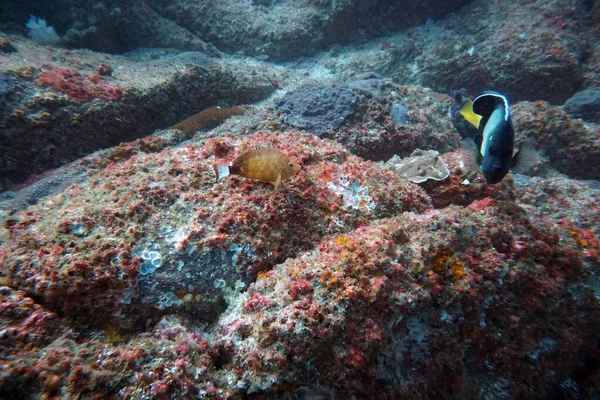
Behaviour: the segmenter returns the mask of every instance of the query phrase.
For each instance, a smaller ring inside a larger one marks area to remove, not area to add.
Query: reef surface
[[[11,1],[2,4],[0,49],[0,398],[253,399],[480,399],[597,398],[600,392],[600,170],[600,131],[596,110],[600,47],[594,39],[599,25],[597,1],[449,2],[435,10],[435,2],[407,3],[340,1],[222,1],[209,4],[139,0],[120,7],[85,0],[59,14],[60,6],[30,5],[54,24],[61,39],[55,46],[43,46],[23,36],[16,24],[28,15]],[[463,164],[459,140],[475,133],[458,113],[461,95],[474,95],[492,87],[508,95],[518,144],[527,141],[540,152],[527,175],[510,174],[493,186]],[[303,169],[279,186],[234,175],[216,180],[214,166],[225,166],[249,149],[274,146]],[[297,8],[297,19],[289,24],[290,12]]]

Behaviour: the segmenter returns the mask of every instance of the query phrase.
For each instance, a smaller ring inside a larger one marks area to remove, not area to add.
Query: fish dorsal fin
[[[248,150],[245,151],[236,157],[232,163],[233,166],[242,166],[247,160],[267,154],[283,154],[277,147],[271,146],[266,147],[261,147]]]
[[[489,117],[499,106],[503,112],[503,117],[505,121],[508,121],[510,117],[510,108],[508,100],[505,95],[492,91],[487,91],[477,97],[473,100],[472,108],[474,113],[481,115],[484,119]]]
[[[480,115],[474,113],[472,108],[472,104],[473,104],[472,100],[467,100],[463,106],[460,112],[461,115],[470,123],[478,129],[479,129],[479,125],[482,118]]]

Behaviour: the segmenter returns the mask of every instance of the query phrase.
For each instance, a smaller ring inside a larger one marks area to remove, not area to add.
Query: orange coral
[[[432,270],[437,274],[444,277],[449,278],[452,280],[457,281],[465,278],[466,273],[462,262],[457,258],[453,254],[450,250],[444,249],[437,252],[432,261],[433,266]]]
[[[49,87],[58,92],[66,95],[73,100],[84,103],[90,103],[96,99],[104,101],[116,101],[120,100],[124,92],[124,88],[111,82],[110,80],[97,73],[91,74],[83,74],[75,70],[61,69],[56,70],[46,70],[41,72],[39,76],[39,81],[42,86]]]
[[[587,230],[575,228],[574,227],[570,229],[570,233],[581,249],[587,250],[588,256],[595,256],[600,249],[600,242],[596,237],[593,232]]]
[[[343,246],[347,244],[350,240],[347,236],[340,236],[336,238],[336,241],[338,245]]]

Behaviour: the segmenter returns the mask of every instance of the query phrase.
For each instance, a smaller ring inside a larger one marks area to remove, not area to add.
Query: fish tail
[[[225,165],[219,165],[215,163],[214,165],[213,163],[213,169],[215,173],[216,181],[217,181],[229,175],[230,175],[230,170],[229,166]]]

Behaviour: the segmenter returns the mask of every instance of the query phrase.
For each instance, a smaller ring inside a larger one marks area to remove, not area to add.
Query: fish
[[[239,175],[250,179],[274,183],[275,187],[275,191],[278,191],[282,181],[295,175],[301,170],[301,166],[293,162],[276,147],[265,147],[256,149],[249,150],[239,155],[229,166],[223,165],[213,164],[213,168],[216,176],[217,181],[229,175]]]
[[[477,128],[479,133],[475,141],[471,139],[464,139],[461,143],[464,164],[471,170],[480,170],[487,183],[494,184],[498,183],[508,174],[509,170],[518,173],[526,172],[534,163],[537,155],[535,148],[531,142],[525,141],[515,153],[515,132],[510,113],[510,106],[507,97],[497,92],[489,91],[478,96],[473,101],[469,100],[464,104],[460,112],[465,119]]]
[[[208,131],[222,124],[224,121],[233,116],[244,115],[244,109],[240,107],[223,108],[217,107],[209,107],[170,127],[173,129],[178,129],[189,135],[193,134],[198,131]]]

